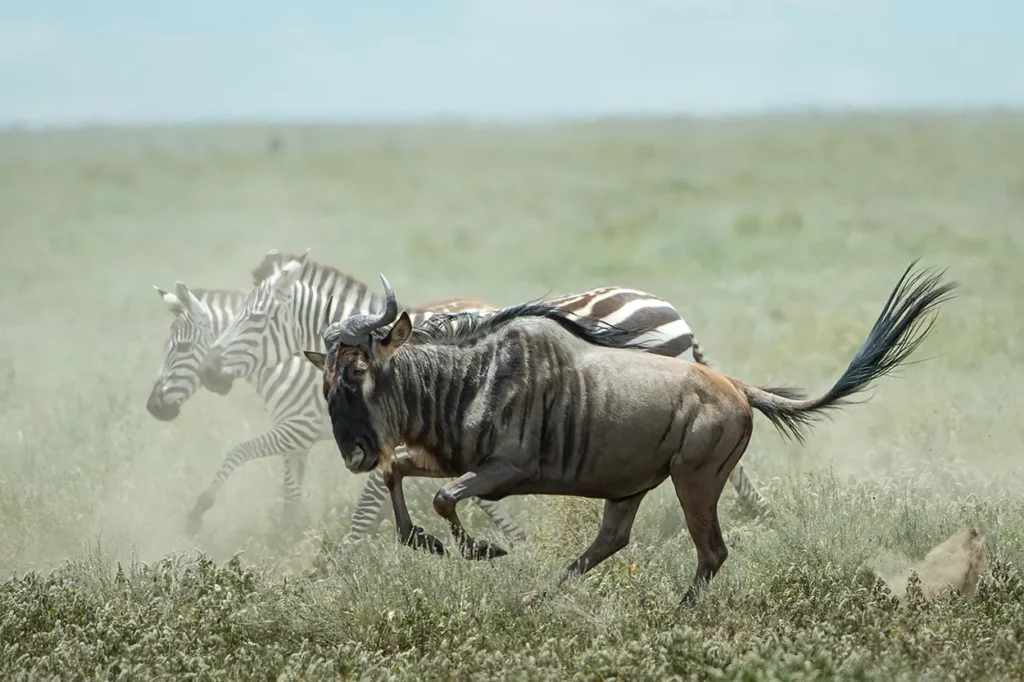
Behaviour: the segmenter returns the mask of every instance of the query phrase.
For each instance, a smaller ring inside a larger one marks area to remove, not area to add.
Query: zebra
[[[240,313],[211,346],[199,372],[203,383],[215,387],[243,377],[320,344],[319,333],[326,320],[380,311],[385,300],[364,283],[332,266],[308,259],[309,250],[300,255],[269,252],[257,272],[264,278],[251,292]],[[646,331],[647,352],[668,356],[684,356],[688,350],[696,362],[706,365],[706,359],[692,331],[677,310],[666,301],[649,293],[629,288],[607,286],[553,298],[550,302],[580,318],[615,324],[625,323]],[[771,508],[743,467],[736,466],[730,479],[742,504],[761,517],[770,516]],[[380,477],[364,489],[361,509],[383,508],[388,494]],[[417,324],[427,321],[431,315],[416,318]]]
[[[285,524],[295,523],[301,509],[301,491],[307,468],[309,451],[316,443],[330,438],[329,420],[324,403],[317,394],[323,375],[300,356],[291,356],[273,366],[261,368],[244,378],[255,388],[271,418],[272,426],[266,433],[238,444],[226,453],[221,466],[199,497],[186,519],[185,531],[192,536],[198,535],[204,514],[211,508],[219,491],[237,467],[255,459],[281,455],[284,461],[283,491]],[[180,413],[181,407],[201,386],[198,370],[212,341],[227,328],[242,306],[247,294],[229,289],[190,289],[179,281],[173,294],[154,287],[174,317],[161,366],[146,403],[148,413],[162,421],[173,421]],[[355,507],[347,541],[355,541],[374,533],[382,522],[385,509],[382,477],[368,479]],[[525,531],[497,504],[480,500],[479,507],[513,542],[525,539]],[[483,305],[470,299],[447,299],[430,303],[437,311],[452,312]],[[267,258],[253,272],[254,284],[267,272]],[[232,389],[230,384],[206,386],[220,395],[225,395]]]
[[[742,458],[754,431],[753,410],[763,413],[782,435],[801,441],[811,425],[905,362],[930,332],[937,306],[952,297],[956,282],[942,282],[942,273],[912,272],[913,262],[901,277],[859,349],[830,390],[810,400],[797,388],[760,388],[699,364],[641,352],[635,327],[600,324],[568,314],[550,302],[515,305],[488,317],[444,316],[416,328],[382,276],[387,304],[380,314],[354,316],[327,326],[322,334],[327,354],[306,350],[305,355],[324,375],[335,441],[349,471],[385,470],[400,540],[407,544],[444,555],[442,543],[412,524],[401,489],[404,476],[457,477],[440,488],[432,501],[465,559],[488,559],[506,554],[505,550],[470,536],[457,516],[457,503],[471,495],[492,500],[527,494],[565,495],[605,500],[603,519],[595,540],[562,574],[558,584],[592,569],[628,545],[635,517],[646,494],[671,477],[697,556],[696,571],[681,605],[692,604],[730,555],[720,528],[717,505],[730,472]],[[399,459],[394,448],[401,442],[410,455]]]

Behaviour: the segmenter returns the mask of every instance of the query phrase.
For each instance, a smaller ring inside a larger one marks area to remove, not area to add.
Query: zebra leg
[[[297,434],[285,424],[279,424],[265,434],[238,444],[227,453],[220,468],[206,488],[197,500],[186,521],[186,533],[194,537],[200,530],[203,515],[211,508],[220,489],[236,468],[252,460],[294,452],[302,448],[308,449],[313,443],[296,439]]]
[[[283,511],[283,524],[290,529],[300,525],[303,517],[302,488],[308,463],[308,450],[299,452],[285,453],[284,458],[283,491],[284,504]]]
[[[375,533],[379,527],[385,512],[385,502],[388,496],[388,487],[385,482],[384,474],[380,469],[376,469],[369,475],[357,502],[355,510],[352,517],[351,530],[345,540],[349,542],[356,541]]]
[[[525,541],[527,538],[525,531],[517,524],[498,502],[484,500],[477,497],[470,498],[490,519],[501,531],[505,536],[514,542]]]
[[[765,517],[771,515],[771,508],[767,501],[761,494],[752,480],[745,471],[741,463],[737,463],[730,475],[729,479],[736,491],[740,499],[744,504],[753,509],[758,516]]]

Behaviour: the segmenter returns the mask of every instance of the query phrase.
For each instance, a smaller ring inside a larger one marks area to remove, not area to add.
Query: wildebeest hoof
[[[404,543],[416,549],[425,549],[432,554],[443,556],[445,553],[444,546],[439,539],[425,532],[424,528],[414,525],[411,535]]]
[[[497,545],[493,545],[484,540],[479,540],[471,543],[467,543],[460,546],[460,551],[463,557],[469,560],[476,560],[491,559],[507,555],[507,551]]]
[[[702,591],[691,587],[680,601],[679,607],[685,609],[692,608],[697,605],[698,600],[702,593]]]
[[[521,603],[528,606],[535,605],[548,598],[548,594],[546,590],[534,590],[527,593],[521,597]]]

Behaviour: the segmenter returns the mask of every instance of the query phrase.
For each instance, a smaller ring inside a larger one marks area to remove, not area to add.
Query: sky
[[[1024,2],[1013,0],[463,0],[329,0],[267,2],[263,0],[167,0],[0,0],[0,124],[57,125],[218,121],[378,121],[443,118],[503,120],[675,114],[710,115],[816,108],[907,108],[1024,106]]]

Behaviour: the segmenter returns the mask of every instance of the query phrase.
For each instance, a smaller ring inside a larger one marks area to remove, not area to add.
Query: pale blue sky
[[[0,0],[0,123],[165,122],[219,119],[358,120],[437,117],[507,118],[683,113],[707,114],[811,106],[904,107],[1024,105],[1024,2],[1017,0],[960,1],[931,0],[347,0],[295,2],[170,0],[159,4],[139,0]]]

